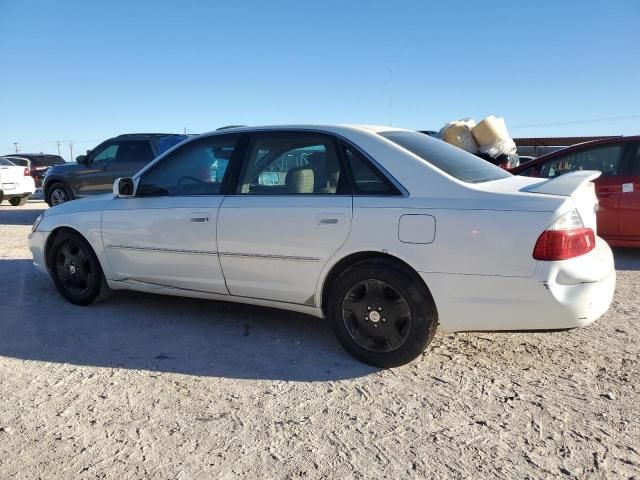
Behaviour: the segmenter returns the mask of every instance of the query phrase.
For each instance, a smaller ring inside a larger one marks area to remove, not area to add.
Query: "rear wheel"
[[[54,183],[48,190],[46,199],[46,203],[50,206],[54,206],[71,200],[71,196],[65,186],[60,183]]]
[[[13,206],[21,206],[26,204],[28,200],[28,197],[14,197],[9,199],[10,204]]]
[[[88,242],[78,234],[73,232],[62,232],[56,236],[48,254],[48,264],[51,277],[60,294],[71,303],[84,306],[103,299],[107,297],[110,291],[107,285],[102,269],[96,256]]]
[[[423,352],[432,339],[437,326],[437,312],[432,296],[413,272],[391,262],[382,261],[366,261],[350,267],[337,278],[331,290],[328,310],[334,331],[342,346],[353,356],[367,364],[385,368],[393,367],[405,364],[413,360]]]

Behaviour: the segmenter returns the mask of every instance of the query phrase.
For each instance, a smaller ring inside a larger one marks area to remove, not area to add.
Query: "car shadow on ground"
[[[636,270],[640,271],[640,249],[628,248],[613,248],[616,270]]]
[[[337,380],[367,375],[377,370],[358,362],[343,351],[335,339],[327,321],[299,314],[240,304],[127,292],[117,292],[104,303],[85,307],[72,306],[60,296],[47,276],[34,270],[30,260],[0,260],[0,276],[14,280],[5,283],[0,298],[0,355],[27,360],[179,373],[192,375],[236,378],[305,381]]]
[[[2,202],[0,212],[0,225],[31,225],[40,214],[46,210],[46,204],[40,202],[29,203],[26,205],[18,207],[14,207],[8,204],[8,202]]]

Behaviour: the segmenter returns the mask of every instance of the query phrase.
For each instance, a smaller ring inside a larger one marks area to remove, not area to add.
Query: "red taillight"
[[[26,166],[24,169],[24,176],[30,176],[30,172],[28,168]]]
[[[587,253],[595,248],[595,236],[594,231],[590,228],[583,227],[565,230],[547,230],[542,233],[538,239],[534,248],[533,257],[537,260],[542,260],[549,261],[570,259]]]

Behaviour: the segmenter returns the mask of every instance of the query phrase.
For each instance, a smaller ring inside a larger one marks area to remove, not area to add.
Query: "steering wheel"
[[[179,193],[181,190],[181,186],[187,181],[192,181],[197,184],[206,185],[209,183],[193,176],[185,176],[181,178],[180,179],[175,186]]]

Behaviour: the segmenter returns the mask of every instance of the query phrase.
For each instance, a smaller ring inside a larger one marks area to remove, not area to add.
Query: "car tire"
[[[72,199],[70,192],[68,190],[62,183],[56,182],[51,185],[47,190],[45,199],[46,203],[50,206],[54,206],[59,204],[64,203]]]
[[[4,193],[1,189],[0,192],[0,205],[4,199]]]
[[[63,297],[73,304],[84,306],[105,300],[111,292],[108,286],[98,259],[89,243],[80,235],[74,232],[64,231],[55,237],[47,255],[48,260],[47,264],[52,279],[57,289]]]
[[[350,267],[341,274],[332,285],[329,297],[328,312],[334,333],[344,349],[360,361],[377,367],[388,368],[403,365],[410,362],[423,353],[435,334],[438,322],[438,315],[434,300],[429,291],[415,273],[393,262],[382,259],[362,262]]]
[[[13,206],[21,206],[26,204],[28,200],[28,197],[14,197],[9,199],[9,203]]]

